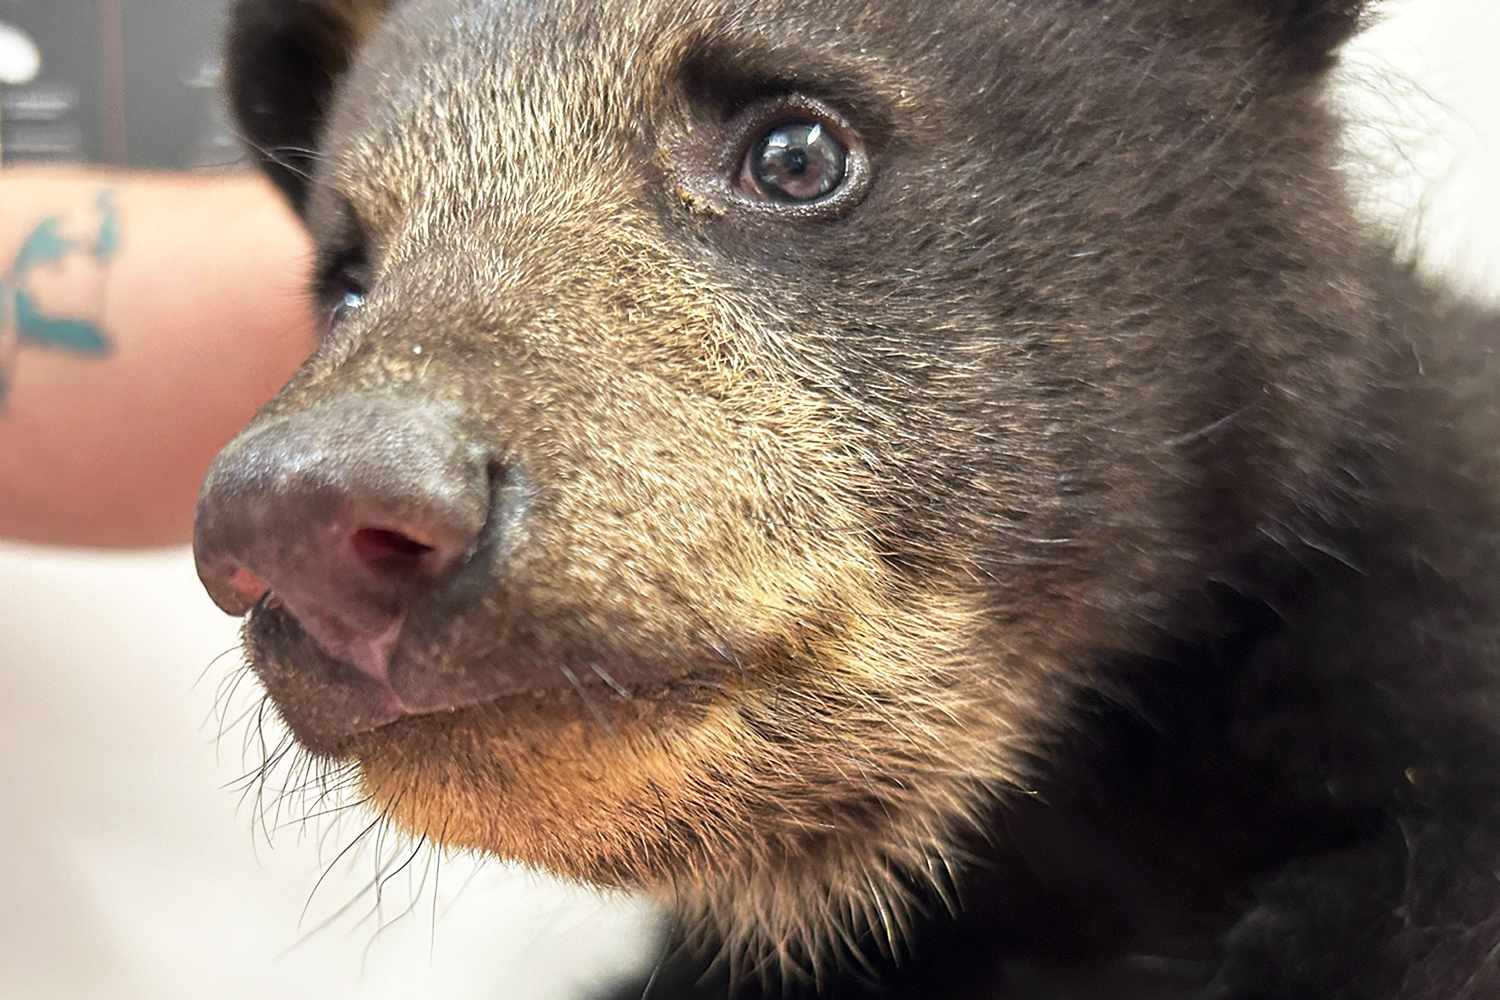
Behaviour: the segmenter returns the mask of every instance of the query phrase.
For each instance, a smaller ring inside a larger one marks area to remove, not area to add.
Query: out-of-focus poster
[[[227,0],[0,0],[0,166],[21,163],[101,163],[142,167],[215,166],[237,161],[240,154],[223,110],[219,86],[220,33]]]

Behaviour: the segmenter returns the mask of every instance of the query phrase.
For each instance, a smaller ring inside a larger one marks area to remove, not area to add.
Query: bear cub
[[[1500,326],[1421,290],[1351,211],[1325,78],[1341,44],[1374,12],[1348,0],[238,0],[228,49],[231,99],[241,130],[315,236],[326,331],[306,365],[216,462],[203,489],[194,544],[201,579],[221,608],[245,617],[246,657],[304,752],[356,781],[372,806],[414,836],[661,898],[675,919],[662,962],[620,997],[1454,1000],[1500,996],[1500,522],[1494,352]]]

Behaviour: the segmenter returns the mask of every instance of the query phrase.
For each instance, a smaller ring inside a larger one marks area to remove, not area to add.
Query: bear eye
[[[759,199],[792,204],[804,204],[828,197],[842,186],[849,172],[849,149],[826,123],[810,119],[783,122],[765,131],[749,148],[741,171],[740,186]]]
[[[368,294],[365,280],[353,267],[342,266],[334,269],[324,283],[323,301],[328,303],[328,320],[330,328],[337,326],[364,307]]]
[[[335,302],[331,312],[330,321],[332,325],[337,325],[345,320],[364,306],[366,301],[366,294],[364,290],[352,287],[348,287],[341,292]]]

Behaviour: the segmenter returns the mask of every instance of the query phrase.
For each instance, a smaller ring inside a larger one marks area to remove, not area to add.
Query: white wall
[[[1340,84],[1353,118],[1351,167],[1366,192],[1366,211],[1401,235],[1401,248],[1428,275],[1441,278],[1473,298],[1500,305],[1500,69],[1500,2],[1493,0],[1394,0],[1385,4],[1373,25],[1346,50]]]
[[[372,853],[335,867],[300,918],[319,873],[368,821],[348,822],[325,839],[323,822],[272,830],[275,847],[268,847],[254,804],[223,788],[262,758],[256,746],[241,760],[246,724],[232,729],[216,749],[215,690],[238,661],[233,652],[203,673],[214,658],[234,647],[237,626],[203,597],[186,552],[109,557],[0,547],[0,854],[6,859],[0,909],[0,996],[21,998],[80,997],[225,1000],[311,997],[574,998],[577,987],[634,958],[645,944],[641,911],[498,865],[448,857],[441,864],[435,929],[431,876],[413,913],[378,935],[369,891],[346,917],[300,943],[306,931],[367,889],[375,869]],[[384,889],[383,918],[396,917],[414,900],[425,857]],[[233,698],[233,715],[254,706],[259,698],[248,681]],[[267,787],[272,800],[282,787],[283,771]],[[383,853],[390,859],[401,849],[392,841]],[[280,819],[288,824],[298,810],[288,807]]]

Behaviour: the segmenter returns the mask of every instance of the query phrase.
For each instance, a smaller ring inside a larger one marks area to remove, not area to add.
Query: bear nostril
[[[444,578],[477,552],[493,504],[485,453],[469,439],[451,412],[425,403],[380,396],[353,396],[272,418],[247,430],[218,457],[209,473],[199,503],[194,545],[199,575],[220,608],[242,616],[271,592],[326,652],[338,659],[360,642],[383,640],[413,604],[439,598],[446,585]]]
[[[266,581],[245,567],[241,566],[234,569],[226,585],[243,607],[250,608],[270,593],[270,586]]]
[[[351,545],[358,560],[370,569],[383,574],[400,575],[412,575],[421,571],[427,562],[426,556],[436,551],[435,547],[419,541],[398,530],[373,528],[364,528],[356,531],[351,538]]]

